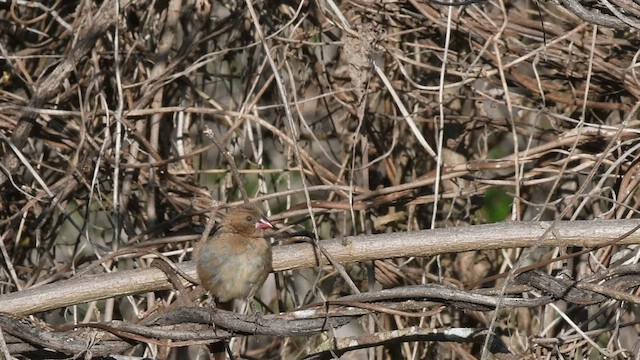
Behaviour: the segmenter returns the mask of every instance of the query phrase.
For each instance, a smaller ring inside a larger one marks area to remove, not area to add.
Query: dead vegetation
[[[237,335],[231,347],[237,357],[260,358],[419,358],[624,358],[640,351],[637,314],[639,273],[634,222],[623,220],[637,218],[640,146],[637,114],[640,85],[637,75],[640,6],[634,2],[600,0],[592,2],[475,1],[448,7],[438,1],[251,2],[107,0],[92,1],[0,1],[0,249],[2,253],[0,296],[0,349],[6,356],[27,357],[131,355],[164,358],[206,358],[208,342]],[[210,216],[246,197],[259,203],[280,229],[274,236],[281,262],[261,293],[261,315],[224,314],[199,305],[206,297],[188,296],[191,252]],[[463,232],[465,227],[503,220],[549,222],[536,242],[525,232],[508,237],[504,247],[489,246],[479,237],[474,251],[451,253],[444,244],[433,244],[433,256],[411,256],[413,250],[393,247],[374,259],[347,253],[337,261],[321,246],[327,238],[348,247],[346,236],[369,235],[371,250],[392,235],[434,228]],[[12,295],[37,293],[43,300],[73,283],[101,295],[37,313],[2,309]],[[593,219],[579,225],[597,233],[597,221],[610,220],[603,242],[567,242],[553,247],[543,240],[571,238],[562,223]],[[137,291],[90,287],[120,276],[123,286],[134,278],[141,284]],[[324,266],[281,265],[309,253],[326,260]],[[315,252],[296,252],[296,240],[315,244]],[[292,235],[305,229],[317,235],[319,242]],[[173,272],[171,264],[180,264],[185,276]]]

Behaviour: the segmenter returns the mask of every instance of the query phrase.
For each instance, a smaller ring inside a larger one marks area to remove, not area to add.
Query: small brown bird
[[[215,233],[207,239],[201,250],[197,260],[197,273],[203,287],[222,303],[230,302],[234,299],[247,299],[253,297],[263,284],[272,268],[272,251],[270,242],[264,238],[264,230],[274,227],[256,208],[246,203],[230,210]]]

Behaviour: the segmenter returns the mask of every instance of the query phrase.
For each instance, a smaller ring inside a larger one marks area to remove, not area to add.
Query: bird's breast
[[[262,285],[271,270],[272,257],[271,246],[265,238],[235,238],[222,236],[206,244],[201,251],[197,264],[198,275],[203,286],[221,301],[225,302],[232,299],[246,298],[254,295]]]

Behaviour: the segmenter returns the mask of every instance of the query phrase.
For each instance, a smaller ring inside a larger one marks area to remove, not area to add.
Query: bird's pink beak
[[[268,229],[273,228],[273,226],[266,218],[262,218],[256,222],[255,227],[255,228],[260,229]]]

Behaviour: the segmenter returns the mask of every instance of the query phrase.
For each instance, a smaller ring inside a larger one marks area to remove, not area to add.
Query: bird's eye
[[[254,220],[252,216],[247,216],[246,219],[248,222],[253,222]]]

